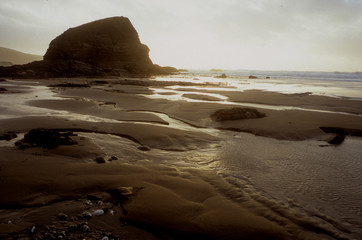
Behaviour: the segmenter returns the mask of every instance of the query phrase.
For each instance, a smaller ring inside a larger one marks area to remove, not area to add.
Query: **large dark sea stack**
[[[51,42],[47,51],[44,56],[44,60],[52,61],[53,60],[76,60],[98,66],[118,66],[134,64],[135,65],[143,65],[146,67],[153,65],[148,55],[149,51],[148,47],[140,42],[138,34],[128,18],[122,17],[113,17],[92,22],[74,28],[70,28]]]
[[[15,66],[8,68],[0,68],[0,76],[21,77],[67,77],[90,76],[145,76],[157,74],[168,74],[177,69],[169,67],[163,67],[153,64],[149,56],[149,48],[145,45],[141,43],[137,32],[127,17],[112,17],[91,22],[69,29],[51,41],[43,61],[34,62],[26,65]]]

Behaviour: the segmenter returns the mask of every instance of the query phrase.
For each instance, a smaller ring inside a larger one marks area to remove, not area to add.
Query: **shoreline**
[[[241,237],[257,239],[351,239],[359,234],[350,236],[349,229],[337,220],[333,224],[318,217],[309,216],[303,209],[266,197],[240,178],[215,172],[214,159],[226,137],[232,140],[235,134],[216,129],[231,129],[242,132],[246,131],[273,139],[292,140],[318,140],[326,142],[337,133],[323,131],[321,127],[344,129],[355,129],[357,133],[362,132],[361,115],[353,115],[295,110],[278,110],[258,108],[267,117],[223,122],[215,122],[209,118],[215,110],[230,108],[233,104],[210,103],[204,98],[193,95],[196,101],[168,100],[169,95],[159,98],[152,98],[153,92],[150,88],[161,88],[175,94],[168,86],[176,85],[172,81],[160,83],[131,80],[107,79],[95,84],[93,79],[83,79],[81,83],[88,87],[68,86],[47,88],[46,86],[69,82],[69,79],[49,79],[33,83],[22,80],[17,83],[28,82],[28,90],[22,89],[21,84],[0,96],[19,96],[17,104],[1,106],[5,118],[0,119],[0,132],[24,133],[37,128],[54,129],[74,132],[77,136],[72,137],[78,143],[70,146],[59,146],[54,149],[43,149],[39,146],[21,150],[13,146],[0,146],[3,157],[0,163],[0,189],[1,201],[0,236],[10,239],[15,234],[31,236],[50,232],[49,221],[55,226],[55,231],[68,233],[70,238],[76,234],[100,239],[105,236],[115,239],[117,234],[121,239],[211,239],[237,239]],[[209,92],[227,97],[227,101],[241,103],[246,100],[270,104],[287,103],[293,107],[304,106],[329,111],[361,111],[362,101],[358,101],[303,94],[287,94],[259,91],[235,92],[200,90],[201,94]],[[100,208],[96,200],[88,195],[96,195],[108,208],[106,213],[86,219],[82,213]],[[95,163],[98,157],[105,158],[105,164]],[[111,194],[114,189],[125,191],[115,196]],[[68,216],[65,221],[58,218],[61,212]],[[87,199],[92,202],[92,207],[86,204]],[[118,160],[108,161],[114,155]],[[92,230],[84,231],[85,225]],[[38,232],[30,231],[35,226]],[[72,231],[69,225],[76,225]],[[117,213],[112,216],[110,209]],[[41,86],[37,90],[31,86]]]

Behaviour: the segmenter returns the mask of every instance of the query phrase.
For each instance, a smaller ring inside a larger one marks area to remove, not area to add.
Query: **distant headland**
[[[52,40],[47,51],[42,60],[23,65],[18,65],[7,67],[0,67],[0,77],[25,78],[42,78],[65,77],[79,77],[84,76],[91,77],[114,76],[146,76],[162,74],[169,74],[178,70],[172,67],[161,67],[153,63],[149,56],[149,48],[145,45],[141,43],[137,32],[128,18],[124,17],[111,17],[84,24],[67,30],[62,34]]]

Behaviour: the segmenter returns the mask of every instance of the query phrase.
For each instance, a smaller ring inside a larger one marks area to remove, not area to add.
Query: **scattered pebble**
[[[57,216],[58,219],[62,221],[66,221],[68,218],[68,216],[67,215],[63,213],[59,213]]]
[[[82,228],[84,233],[87,233],[90,229],[88,225],[83,225],[83,227]]]
[[[82,213],[82,217],[86,219],[90,219],[92,216],[92,214],[90,212],[86,211]]]
[[[68,230],[71,231],[75,231],[79,228],[78,227],[76,224],[72,224],[68,226]]]
[[[35,225],[20,231],[16,233],[16,239],[36,239],[40,240],[42,239],[46,240],[67,239],[87,239],[110,240],[120,240],[119,235],[115,235],[114,233],[105,231],[101,226],[90,226],[87,220],[74,221],[75,219],[71,215],[67,215],[62,212],[56,215],[55,215],[59,220],[67,217],[67,222],[61,221],[53,221],[54,225]],[[101,215],[107,213],[100,209],[93,211],[94,215]],[[89,212],[84,212],[82,215],[90,218],[93,215]],[[12,224],[12,220],[7,220],[7,224]],[[104,205],[110,204],[108,202],[104,202]]]
[[[86,205],[91,206],[94,204],[89,200],[86,200],[85,203]]]
[[[94,211],[90,214],[93,216],[100,216],[104,214],[104,210],[100,209]]]
[[[111,156],[109,159],[109,161],[112,161],[117,160],[119,159],[115,156]]]

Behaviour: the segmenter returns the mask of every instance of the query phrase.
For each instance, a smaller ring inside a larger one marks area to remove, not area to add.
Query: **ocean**
[[[185,72],[181,72],[178,76],[201,78],[199,79],[216,78],[224,73],[228,77],[223,80],[235,84],[245,81],[252,83],[251,89],[256,89],[273,91],[287,93],[297,93],[310,92],[317,95],[326,95],[336,97],[345,97],[358,99],[362,99],[362,72],[324,72],[302,71],[273,71],[251,70],[194,70],[196,69]],[[248,80],[251,75],[257,78]]]
[[[247,77],[251,75],[255,76],[259,78],[264,78],[269,77],[273,79],[305,79],[314,80],[337,81],[352,81],[362,82],[362,72],[326,72],[304,71],[277,71],[255,70],[224,70],[218,69],[204,70],[190,69],[188,73],[199,75],[208,75],[215,76],[219,75],[223,73],[231,77]]]

